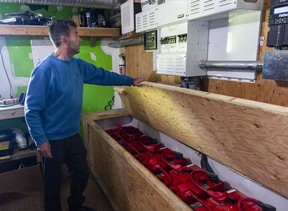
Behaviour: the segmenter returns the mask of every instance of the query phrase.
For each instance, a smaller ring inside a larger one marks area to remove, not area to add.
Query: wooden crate
[[[83,118],[84,122],[86,122],[86,133],[85,142],[88,153],[90,170],[106,194],[115,210],[126,210],[124,211],[135,210],[163,210],[167,211],[172,210],[192,210],[174,194],[128,152],[106,133],[101,126],[101,123],[106,124],[105,121],[100,122],[100,126],[96,121],[108,119],[108,124],[112,122],[118,123],[120,122],[128,124],[132,119],[125,110],[116,110],[114,111],[103,112],[84,117]],[[86,120],[91,118],[94,120],[92,121]]]
[[[91,170],[114,205],[119,210],[187,210],[191,209],[181,201],[143,166],[109,136],[96,121],[124,116],[128,118],[134,118],[194,149],[203,153],[215,160],[287,198],[288,194],[287,184],[288,180],[288,172],[284,170],[288,163],[288,140],[288,108],[284,107],[220,95],[153,83],[145,82],[142,87],[127,87],[117,88],[126,109],[110,111],[84,115],[82,119],[85,133],[85,142],[87,147]]]

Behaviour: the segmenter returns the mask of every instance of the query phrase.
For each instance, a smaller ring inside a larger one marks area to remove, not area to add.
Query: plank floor
[[[3,211],[43,211],[43,201],[42,194],[43,196],[42,190],[38,192],[8,192],[0,193],[0,210]],[[108,200],[96,181],[92,175],[89,179],[88,185],[84,193],[86,198],[84,205],[92,208],[98,211],[114,211],[110,204]],[[62,211],[68,211],[67,204],[67,198],[69,194],[69,187],[70,179],[66,170],[67,169],[63,169],[64,174],[63,174],[62,201]]]

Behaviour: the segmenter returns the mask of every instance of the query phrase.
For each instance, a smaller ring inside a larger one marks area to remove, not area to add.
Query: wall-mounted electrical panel
[[[211,0],[207,1],[199,0],[188,0],[188,20],[193,20],[201,18],[205,18],[205,17],[210,20],[213,19],[217,19],[229,16],[229,12],[236,10],[261,10],[262,6],[262,1],[260,0]]]
[[[259,39],[261,23],[263,1],[259,0],[211,0],[207,1],[197,0],[188,0],[188,38],[187,61],[187,68],[193,68],[195,77],[199,71],[199,61],[201,60],[229,62],[230,61],[256,61],[258,55]],[[205,68],[205,69],[201,70],[207,72],[207,76],[214,78],[228,80],[238,80],[248,82],[253,82],[256,77],[256,70],[230,70]],[[194,38],[189,39],[190,36],[195,37],[195,32],[202,39],[196,42]],[[202,31],[196,31],[199,27],[203,29]],[[199,55],[199,49],[202,49],[202,53]],[[195,48],[197,45],[202,46]],[[204,48],[206,49],[204,54]]]
[[[158,27],[164,26],[166,25],[170,25],[180,21],[187,21],[187,9],[188,3],[187,5],[187,0],[166,0],[165,3],[161,4],[157,6],[158,10]]]
[[[144,49],[147,50],[157,50],[157,30],[155,30],[153,31],[145,32],[144,35]]]
[[[158,37],[159,35],[158,44],[158,52],[156,58],[156,67],[157,65],[156,72],[159,74],[163,74],[188,77],[196,75],[194,74],[201,75],[205,75],[206,71],[199,68],[198,71],[195,71],[195,68],[190,68],[190,62],[187,66],[187,58],[190,59],[190,54],[187,54],[187,43],[188,39],[194,39],[194,41],[201,39],[204,37],[202,33],[200,37],[197,33],[195,38],[193,38],[187,35],[188,29],[188,21],[172,25],[158,28]],[[200,54],[204,52],[206,57],[205,49],[200,50],[201,46],[196,44],[195,47]],[[199,55],[198,53],[193,56]]]
[[[141,5],[137,3],[133,3],[135,2],[132,0],[127,0],[125,3],[121,4],[120,8],[121,10],[121,30],[122,34],[128,33],[134,31],[135,27],[135,14],[139,13],[141,10]]]
[[[200,60],[229,61],[253,61],[257,60],[259,34],[260,30],[261,14],[262,4],[261,0],[210,0],[206,1],[200,0],[166,0],[161,2],[157,1],[157,6],[136,15],[136,32],[144,32],[157,30],[157,51],[154,51],[153,62],[153,68],[159,74],[173,75],[185,77],[212,76],[232,78],[237,77],[243,73],[233,73],[225,71],[206,69],[200,69],[199,64]],[[240,78],[251,80],[255,79],[255,72],[249,72],[249,74],[245,73]]]
[[[208,54],[206,58],[203,58],[203,60],[214,61],[240,61],[257,61],[258,59],[259,42],[261,23],[261,19],[262,15],[261,11],[254,11],[246,13],[241,13],[237,15],[234,15],[229,18],[225,18],[216,20],[209,21],[209,39],[206,45],[208,49]],[[245,82],[254,82],[256,78],[256,70],[254,69],[241,70],[235,69],[229,69],[229,71],[222,68],[207,68],[207,76],[214,78],[226,80],[233,80]]]
[[[187,71],[185,76],[188,77],[200,76],[204,76],[208,73],[206,69],[200,69],[199,64],[199,62],[205,58],[207,58],[208,52],[208,45],[207,47],[209,36],[209,22],[205,21],[197,20],[199,21],[188,21],[188,27],[187,48],[187,56],[186,67]]]
[[[136,15],[135,22],[136,20],[136,33],[144,32],[147,31],[152,30],[157,28],[158,24],[158,8],[156,7],[150,9],[137,14]]]
[[[206,45],[200,45],[200,43],[208,43],[208,22],[204,21],[191,22],[185,21],[187,22],[180,23],[170,26],[163,27],[159,27],[158,51],[156,59],[156,72],[160,74],[172,75],[184,77],[203,76],[207,75],[206,74],[206,70],[200,69],[199,64],[200,60],[207,57],[207,50],[208,50]]]
[[[153,6],[153,7],[140,13],[136,14],[136,32],[138,33],[156,29],[158,27],[159,27],[176,24],[174,23],[182,21],[187,21],[187,0],[165,0],[167,1],[163,1],[159,2],[158,0],[157,6]]]

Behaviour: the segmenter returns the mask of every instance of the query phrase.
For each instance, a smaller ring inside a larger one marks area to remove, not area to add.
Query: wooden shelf
[[[0,35],[10,35],[31,36],[48,36],[48,30],[47,26],[41,26],[21,25],[0,25]],[[116,37],[120,36],[120,32],[119,28],[96,28],[82,27],[78,27],[78,32],[80,36],[87,36],[108,37]]]
[[[35,159],[39,160],[37,151],[36,149],[29,149],[29,148],[22,150],[20,150],[16,148],[13,153],[12,155],[4,156],[0,157],[0,164],[5,162],[7,161],[16,160],[32,157],[36,156],[37,158]]]
[[[15,118],[22,117],[24,116],[24,106],[20,105],[13,105],[15,106],[1,107],[0,108],[0,120]]]

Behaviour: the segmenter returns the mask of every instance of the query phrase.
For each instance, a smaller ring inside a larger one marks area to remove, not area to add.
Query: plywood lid
[[[288,172],[285,170],[288,165],[288,108],[280,106],[221,95],[155,83],[143,82],[142,87],[116,87],[126,108],[132,116],[141,121],[194,149],[203,153],[223,164],[283,195],[288,198]]]

